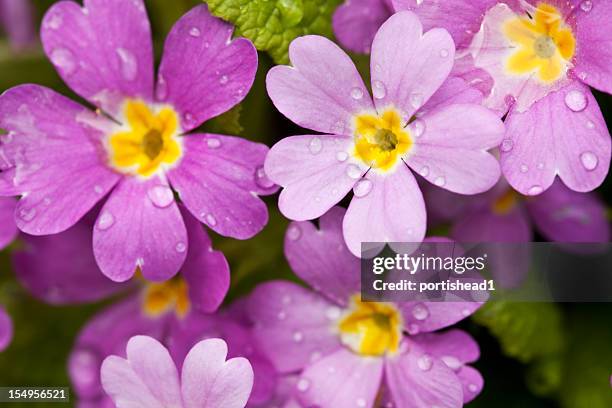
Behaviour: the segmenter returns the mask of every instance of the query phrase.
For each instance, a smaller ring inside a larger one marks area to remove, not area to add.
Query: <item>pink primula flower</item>
[[[279,199],[280,210],[288,218],[299,221],[318,218],[353,190],[354,195],[344,220],[344,236],[351,251],[359,255],[361,242],[420,241],[425,236],[426,214],[422,195],[413,174],[413,170],[430,182],[451,191],[463,194],[476,194],[487,190],[495,184],[500,174],[498,161],[487,150],[499,145],[504,129],[501,120],[490,111],[473,102],[480,99],[480,92],[471,90],[462,78],[447,78],[453,67],[455,48],[452,38],[445,29],[433,29],[424,34],[418,17],[410,12],[401,12],[392,16],[378,31],[372,46],[371,70],[373,100],[349,57],[336,45],[323,37],[307,36],[293,40],[289,50],[292,66],[277,66],[268,73],[267,90],[276,107],[296,124],[323,134],[288,137],[275,145],[266,158],[265,169],[268,176],[284,188]]]
[[[133,408],[161,408],[165,407],[188,408],[245,408],[253,383],[253,370],[248,360],[241,357],[233,358],[226,361],[228,351],[227,344],[222,339],[209,339],[198,342],[189,352],[183,362],[180,378],[177,368],[168,351],[161,343],[149,336],[135,336],[130,339],[127,345],[127,359],[112,355],[106,358],[101,367],[101,380],[105,391],[111,397],[118,408],[128,407]]]

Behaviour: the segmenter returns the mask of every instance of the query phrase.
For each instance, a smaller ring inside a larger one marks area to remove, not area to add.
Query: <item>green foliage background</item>
[[[612,391],[608,380],[612,371],[612,304],[559,304],[499,302],[488,304],[471,319],[459,325],[474,335],[481,347],[482,355],[477,365],[485,379],[484,392],[469,406],[476,408],[534,408],[551,407],[574,408],[612,408]],[[276,63],[287,63],[287,46],[294,37],[306,34],[332,35],[331,15],[341,0],[207,0],[212,12],[237,26],[237,34],[249,37],[260,51],[260,64],[255,84],[246,100],[238,107],[204,125],[210,131],[239,135],[271,145],[282,137],[302,133],[275,110],[265,92],[265,73]],[[63,307],[52,307],[34,300],[19,286],[10,270],[10,248],[0,254],[0,303],[5,305],[14,319],[15,337],[9,349],[0,355],[0,386],[67,386],[66,359],[79,328],[104,304]],[[215,246],[225,252],[232,269],[232,283],[228,301],[247,293],[259,282],[276,278],[295,279],[284,258],[282,244],[287,222],[276,210],[276,197],[267,198],[271,221],[261,234],[248,241],[237,241],[214,236]],[[37,82],[76,98],[61,81],[39,47],[18,55],[11,52],[4,40],[0,40],[0,91],[24,82]],[[159,60],[165,36],[173,24],[181,15],[199,2],[195,0],[146,0],[153,27],[156,54]],[[611,96],[597,93],[597,97],[610,127]],[[52,0],[36,0],[35,4],[39,20]],[[600,190],[610,206],[612,201],[611,184],[609,180]],[[359,68],[367,79],[367,57],[354,56]]]

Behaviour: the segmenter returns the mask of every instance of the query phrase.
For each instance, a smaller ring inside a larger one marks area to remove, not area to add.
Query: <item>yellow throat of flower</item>
[[[501,215],[506,215],[514,209],[518,203],[519,196],[515,191],[510,188],[505,193],[500,196],[493,202],[492,206],[492,210],[494,214]]]
[[[539,80],[545,83],[551,83],[563,77],[575,53],[576,41],[571,28],[565,24],[561,12],[555,7],[546,3],[540,3],[533,13],[532,18],[526,17],[518,17],[505,23],[503,30],[504,34],[509,40],[517,45],[516,50],[509,58],[507,62],[507,68],[510,73],[520,75],[536,73]]]
[[[188,287],[186,281],[180,277],[176,277],[167,281],[159,283],[148,283],[144,293],[143,308],[146,314],[152,317],[157,317],[168,312],[173,310],[178,317],[184,317],[190,308],[190,304],[188,292]]]
[[[356,353],[366,356],[379,356],[389,353],[394,353],[398,350],[402,334],[402,321],[400,313],[392,304],[376,302],[361,302],[359,294],[352,297],[352,307],[349,313],[341,319],[338,325],[341,341]]]
[[[182,148],[178,136],[179,123],[177,114],[172,108],[165,106],[156,111],[151,110],[149,106],[142,101],[129,99],[124,106],[124,116],[128,126],[109,136],[108,143],[110,164],[121,173],[136,175],[146,178],[152,176],[163,166],[171,166],[177,163],[182,155]]]
[[[362,114],[355,117],[355,143],[354,156],[359,159],[366,165],[382,172],[386,172],[393,169],[399,162],[404,154],[408,152],[413,143],[408,131],[402,125],[402,121],[401,116],[397,110],[390,108],[379,115],[371,114]]]

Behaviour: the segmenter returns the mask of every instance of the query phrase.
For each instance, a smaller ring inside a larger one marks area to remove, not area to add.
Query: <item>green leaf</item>
[[[203,125],[202,130],[208,133],[213,133],[237,136],[242,133],[243,129],[240,123],[240,118],[242,109],[242,105],[236,105],[235,107],[224,113],[208,121]]]
[[[228,21],[236,26],[236,35],[250,38],[258,50],[268,52],[277,64],[288,64],[288,46],[294,38],[309,34],[315,34],[332,37],[331,19],[333,11],[342,0],[204,0],[209,6],[210,11],[216,16]]]
[[[525,303],[502,301],[492,301],[485,304],[473,317],[476,322],[488,328],[500,343],[505,354],[525,363],[531,362],[538,358],[556,354],[563,350],[565,339],[565,334],[562,328],[562,322],[560,310],[556,304],[546,303]]]

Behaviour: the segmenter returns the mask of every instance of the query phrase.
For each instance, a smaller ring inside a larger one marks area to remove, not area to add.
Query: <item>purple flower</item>
[[[0,0],[0,28],[7,33],[11,46],[15,49],[19,50],[31,45],[35,42],[36,36],[36,31],[34,26],[32,6],[30,0]]]
[[[10,317],[1,304],[0,306],[0,352],[4,351],[7,348],[11,341],[13,336],[13,328],[12,321]]]
[[[118,407],[160,408],[164,407],[207,408],[245,408],[253,383],[253,370],[248,360],[240,357],[227,360],[228,346],[222,339],[209,339],[201,341],[190,350],[183,363],[180,378],[176,366],[167,349],[155,339],[147,336],[135,336],[129,340],[126,350],[127,358],[112,356],[106,358],[101,369],[101,376],[103,387]]]
[[[0,197],[0,250],[4,248],[13,241],[13,239],[17,236],[18,230],[15,224],[14,217],[14,213],[17,201],[11,198],[6,198]]]
[[[279,199],[280,211],[289,218],[300,221],[320,217],[353,189],[354,195],[344,221],[344,236],[351,251],[359,255],[361,242],[421,241],[425,234],[426,214],[422,195],[410,168],[435,185],[463,194],[475,194],[491,188],[499,178],[499,163],[487,150],[499,144],[504,130],[502,122],[492,112],[477,104],[483,96],[460,78],[448,78],[453,66],[455,47],[449,33],[442,29],[433,29],[425,34],[417,17],[410,12],[401,12],[394,15],[380,28],[373,43],[371,65],[373,102],[351,59],[336,45],[323,37],[308,36],[295,39],[288,50],[293,67],[278,66],[269,71],[266,88],[276,107],[296,124],[324,134],[288,137],[275,145],[266,157],[265,170],[269,177],[284,188]]]
[[[55,3],[44,17],[41,33],[44,49],[66,83],[76,92],[98,108],[96,113],[50,90],[36,85],[23,85],[9,90],[0,97],[0,127],[10,131],[2,140],[0,187],[0,195],[22,195],[16,210],[17,226],[30,235],[56,234],[71,227],[96,204],[107,197],[94,227],[93,246],[97,262],[104,274],[116,281],[126,281],[138,269],[149,280],[165,280],[177,273],[185,259],[189,245],[185,223],[175,200],[175,193],[194,216],[222,235],[245,239],[259,232],[267,221],[267,208],[257,195],[274,192],[274,187],[261,182],[262,166],[268,147],[234,137],[190,132],[205,121],[226,111],[242,100],[252,84],[257,66],[257,56],[254,46],[246,39],[232,39],[232,27],[211,16],[204,5],[194,8],[177,22],[167,38],[154,95],[153,88],[153,53],[149,23],[142,0],[86,0],[83,8],[70,1]]]
[[[360,301],[359,259],[353,256],[344,243],[341,225],[345,210],[336,207],[321,217],[318,230],[311,222],[297,222],[290,225],[285,238],[285,253],[291,266],[298,276],[315,289],[311,290],[289,282],[278,281],[261,284],[251,295],[248,309],[254,322],[254,334],[258,345],[267,355],[281,374],[301,373],[296,385],[295,396],[304,406],[335,407],[361,407],[384,406],[384,402],[390,402],[399,407],[458,407],[474,398],[482,389],[483,381],[478,371],[467,365],[479,357],[479,347],[469,335],[459,330],[436,333],[431,332],[456,323],[473,313],[482,303],[450,302],[429,302],[381,303]]]
[[[612,49],[609,36],[612,13],[612,3],[608,1],[568,1],[555,0],[544,2],[530,0],[501,2],[486,13],[481,30],[475,38],[470,49],[476,67],[486,70],[494,79],[495,85],[485,104],[503,114],[510,109],[506,122],[507,130],[501,146],[501,162],[503,172],[510,184],[522,194],[537,195],[549,188],[557,175],[570,189],[581,192],[591,191],[602,183],[608,172],[611,154],[610,134],[589,86],[608,93],[612,92]]]
[[[446,0],[442,1],[428,0],[348,0],[334,13],[333,24],[334,32],[342,45],[355,52],[369,53],[375,34],[379,28],[393,13],[406,10],[414,12],[420,19],[426,31],[437,27],[446,29],[450,33],[459,49],[468,45],[475,32],[479,29],[483,14],[490,7],[495,4],[497,0],[478,0],[466,2],[465,0]]]

